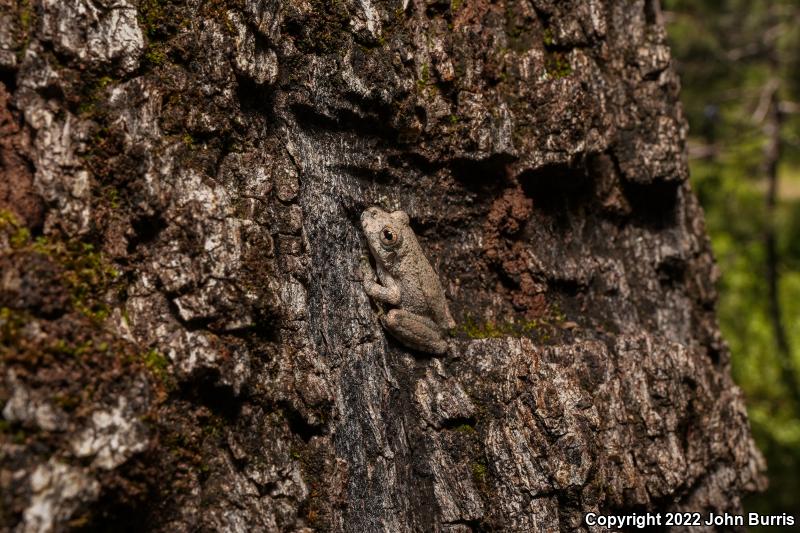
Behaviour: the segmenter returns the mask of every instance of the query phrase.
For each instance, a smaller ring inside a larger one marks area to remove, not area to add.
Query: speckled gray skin
[[[449,311],[445,295],[438,277],[423,252],[409,223],[409,216],[403,211],[387,212],[373,206],[361,214],[362,228],[372,255],[376,262],[377,274],[380,284],[375,282],[371,272],[364,278],[364,287],[367,294],[376,301],[396,307],[380,318],[384,328],[403,344],[413,349],[434,354],[442,354],[447,350],[446,331],[456,325]]]

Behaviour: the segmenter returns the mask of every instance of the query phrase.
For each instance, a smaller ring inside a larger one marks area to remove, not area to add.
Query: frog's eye
[[[380,233],[380,237],[381,241],[384,245],[391,246],[397,244],[398,240],[398,235],[395,230],[388,226],[385,226]]]

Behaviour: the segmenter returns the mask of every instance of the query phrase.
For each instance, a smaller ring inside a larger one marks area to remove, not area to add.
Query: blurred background
[[[754,435],[768,463],[770,487],[765,493],[748,498],[744,510],[773,514],[800,513],[800,1],[708,0],[663,0],[662,7],[676,64],[682,81],[682,101],[690,126],[689,150],[692,183],[704,208],[712,245],[721,271],[719,313],[722,330],[731,348],[734,378],[745,393]]]

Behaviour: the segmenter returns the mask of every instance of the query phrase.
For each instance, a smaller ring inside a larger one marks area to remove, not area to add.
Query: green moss
[[[94,114],[96,107],[96,103],[92,100],[84,99],[79,105],[77,110],[78,114],[85,117]]]
[[[448,119],[451,125],[455,125],[459,123],[459,119],[460,120],[458,116],[454,114],[450,114],[452,115],[449,115]]]
[[[28,31],[29,27],[30,28],[33,17],[33,12],[29,0],[22,0],[19,4],[18,21],[19,19],[20,26],[23,31]]]
[[[420,72],[420,77],[417,81],[417,85],[420,90],[422,90],[430,83],[430,77],[429,66],[427,63],[422,65]]]
[[[28,321],[29,317],[24,313],[18,312],[6,307],[0,308],[0,347],[12,346],[16,344],[19,337],[20,330]]]
[[[30,240],[30,232],[28,228],[21,224],[15,215],[11,212],[7,210],[0,210],[0,231],[5,231],[8,235],[9,243],[12,249],[18,249],[26,245]]]
[[[18,4],[17,19],[18,17],[18,29],[19,33],[17,37],[19,44],[16,54],[18,59],[22,59],[30,43],[31,29],[34,23],[35,13],[31,5],[30,0],[20,0]]]
[[[453,429],[458,432],[470,434],[475,432],[476,431],[474,426],[470,424],[465,423],[458,426]]]
[[[111,283],[119,276],[119,272],[113,268],[100,252],[95,251],[92,244],[77,242],[72,242],[61,248],[61,243],[57,243],[53,248],[59,259],[66,268],[65,278],[71,290],[71,298],[73,306],[79,311],[97,321],[104,321],[110,313],[109,307],[100,299]]]
[[[550,332],[558,328],[559,324],[563,323],[567,317],[556,308],[551,310],[544,316],[537,319],[520,319],[512,321],[478,321],[469,314],[464,321],[450,332],[452,336],[464,335],[470,339],[478,339],[512,337],[526,337],[533,338],[539,341],[550,341]]]
[[[167,379],[168,375],[167,369],[169,365],[169,359],[154,348],[142,353],[142,359],[146,368],[156,377],[163,382]]]
[[[115,81],[111,76],[106,76],[96,77],[91,74],[87,74],[80,93],[80,102],[77,108],[77,113],[86,118],[98,118],[101,114],[103,108],[101,104],[104,100],[104,94],[107,87]]]
[[[105,193],[108,203],[111,208],[117,210],[120,206],[120,197],[119,190],[114,187],[107,188]]]
[[[471,466],[472,473],[475,480],[481,483],[485,483],[488,471],[486,465],[480,462],[473,462]]]
[[[32,240],[29,230],[18,222],[12,213],[0,210],[0,231],[6,231],[9,235],[9,241],[13,250],[20,252],[30,252],[45,255],[63,267],[62,279],[70,291],[70,298],[73,308],[95,320],[102,322],[108,317],[110,310],[108,306],[102,299],[115,280],[119,277],[119,273],[101,253],[95,250],[92,244],[76,240],[68,241],[55,241],[43,236]]]
[[[232,34],[233,28],[227,16],[227,10],[223,8],[226,0],[209,0],[205,2],[200,2],[196,12],[181,2],[168,2],[161,0],[140,0],[138,7],[138,16],[139,24],[147,37],[147,47],[143,56],[145,65],[151,68],[166,64],[169,58],[170,42],[178,32],[189,27],[191,23],[191,16],[196,15],[199,19],[214,18],[219,20],[226,31]]]
[[[15,215],[10,211],[4,209],[0,209],[0,230],[4,229],[10,225],[16,227],[20,224],[19,223]]]
[[[229,15],[230,10],[236,10],[240,11],[244,9],[244,2],[237,0],[205,0],[202,4],[203,15],[209,18],[216,19],[221,25],[226,33],[233,36],[237,34],[236,30]]]
[[[555,303],[550,305],[549,319],[554,322],[558,323],[566,321],[566,316],[557,303]]]
[[[471,316],[468,316],[465,322],[456,328],[457,333],[459,331],[465,334],[472,339],[495,338],[510,336],[520,336],[518,331],[516,325],[509,322],[499,323],[494,321],[478,322]]]
[[[550,77],[557,79],[569,76],[572,72],[571,66],[565,54],[560,51],[547,51],[545,58],[545,70]]]
[[[91,340],[77,343],[70,342],[64,339],[57,339],[46,347],[46,351],[54,355],[65,356],[72,358],[76,358],[80,359],[89,354],[95,353],[93,342]]]
[[[30,239],[30,233],[27,227],[19,227],[10,237],[9,241],[12,248],[16,249],[21,247],[25,245]]]
[[[546,28],[543,33],[543,43],[545,47],[551,47],[554,43],[554,37],[553,32],[551,28]]]
[[[225,425],[223,421],[220,417],[216,416],[211,416],[202,426],[202,430],[205,436],[209,438],[216,438],[224,434]]]
[[[150,39],[155,36],[166,19],[166,15],[163,6],[163,2],[156,0],[142,0],[139,4],[138,11],[140,24]]]
[[[463,0],[451,0],[450,6],[452,14],[458,11],[463,4]]]
[[[167,59],[167,55],[165,49],[162,45],[158,44],[151,44],[148,48],[144,55],[145,59],[150,65],[155,66],[159,66],[165,63]]]
[[[109,76],[102,76],[98,81],[98,85],[100,88],[104,88],[108,86],[109,84],[113,82],[113,78]]]

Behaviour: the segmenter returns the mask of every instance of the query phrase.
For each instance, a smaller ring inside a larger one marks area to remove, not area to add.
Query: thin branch
[[[719,145],[715,144],[703,144],[690,142],[688,145],[688,157],[692,160],[705,160],[717,158],[721,151]]]
[[[776,78],[772,77],[765,83],[761,91],[758,105],[751,118],[755,125],[759,125],[763,124],[769,112],[773,111],[772,106],[776,99],[776,94],[780,85],[780,81]],[[771,133],[767,133],[768,137]]]
[[[788,114],[796,114],[800,113],[800,103],[788,101],[781,101],[779,104],[779,109],[781,113],[785,115]]]

